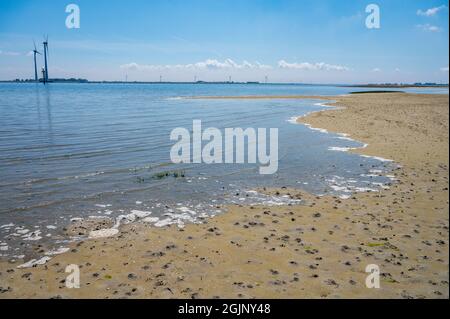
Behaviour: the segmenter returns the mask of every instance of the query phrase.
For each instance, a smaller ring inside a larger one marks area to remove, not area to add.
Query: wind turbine
[[[40,54],[41,56],[41,54],[38,50],[37,52],[36,45],[36,44],[33,40],[34,46],[34,51],[33,49],[34,59],[34,65],[35,77],[35,81],[37,82],[39,81],[37,67],[36,54]]]
[[[41,70],[42,76],[42,77],[44,85],[45,85],[45,79],[46,75],[45,77],[46,72],[44,67],[43,66]]]
[[[48,82],[48,64],[47,60],[48,52],[48,34],[44,39],[43,46],[44,44],[44,54],[45,72],[44,83]]]

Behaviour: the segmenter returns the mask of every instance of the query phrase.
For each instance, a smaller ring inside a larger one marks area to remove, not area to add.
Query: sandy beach
[[[320,98],[339,108],[314,113],[297,120],[315,127],[348,134],[352,138],[368,144],[367,148],[351,151],[366,155],[390,159],[402,166],[391,173],[398,181],[389,188],[378,192],[359,193],[345,200],[329,196],[317,197],[297,189],[266,189],[261,191],[287,195],[305,200],[306,205],[271,207],[230,206],[227,213],[205,220],[203,224],[192,224],[180,229],[175,226],[156,228],[139,222],[123,226],[118,234],[110,238],[87,240],[72,244],[68,252],[55,256],[45,264],[29,268],[16,268],[25,261],[0,262],[0,298],[449,298],[449,266],[448,137],[449,105],[448,95],[427,95],[396,93],[371,93]],[[65,285],[65,267],[71,264],[79,265],[81,273],[81,288],[68,290]],[[365,284],[367,274],[365,270],[368,264],[378,264],[381,274],[381,289],[368,289]],[[230,98],[282,98],[299,99],[320,97],[294,96],[227,97]],[[104,227],[111,226],[105,220]]]

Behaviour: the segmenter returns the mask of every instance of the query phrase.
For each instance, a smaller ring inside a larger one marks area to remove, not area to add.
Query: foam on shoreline
[[[300,116],[294,116],[289,119],[288,118],[288,122],[294,124],[302,124],[312,130],[320,132],[326,134],[337,134],[336,139],[340,139],[355,142],[363,144],[357,147],[345,147],[333,146],[329,147],[329,151],[336,151],[347,152],[353,150],[368,148],[368,144],[358,141],[349,137],[349,134],[345,133],[332,133],[325,129],[312,127],[312,125],[308,123],[298,123],[298,119],[306,117],[314,113],[325,111],[323,110],[319,110],[317,111],[312,111]],[[314,105],[333,109],[337,110],[338,109],[343,109],[343,107],[337,107],[328,104],[335,103],[335,101],[329,101],[316,103]],[[393,160],[377,156],[373,156],[362,154],[358,154],[362,157],[374,159],[383,162],[393,162]]]
[[[335,134],[337,139],[338,139],[361,144],[362,145],[353,147],[347,146],[332,146],[328,147],[328,151],[345,152],[367,148],[369,144],[358,141],[349,137],[350,135],[346,133],[331,133],[326,129],[313,127],[310,123],[299,123],[299,119],[306,117],[314,113],[322,112],[327,110],[319,110],[317,111],[312,111],[300,116],[293,116],[287,121],[292,124],[301,124],[307,127],[311,130],[326,134]],[[389,189],[389,186],[385,184],[377,182],[369,182],[377,188],[369,187],[360,187],[352,185],[352,181],[343,181],[337,182],[335,178],[331,180],[328,180],[330,188],[334,191],[341,192],[338,198],[345,199],[349,199],[352,193],[377,191],[380,189]],[[313,105],[332,109],[344,109],[344,107],[337,107],[328,104],[335,103],[335,101],[329,101],[316,103]],[[364,158],[369,158],[383,162],[393,162],[393,160],[388,159],[377,156],[373,156],[362,154],[357,154]],[[392,181],[396,181],[391,176],[384,175]],[[342,178],[335,176],[339,179]],[[380,175],[382,172],[380,169]]]

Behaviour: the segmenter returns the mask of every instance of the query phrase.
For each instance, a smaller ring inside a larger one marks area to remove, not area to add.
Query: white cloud
[[[315,71],[319,70],[324,71],[347,71],[350,69],[346,67],[338,65],[333,65],[321,62],[319,63],[311,63],[307,62],[297,63],[289,63],[284,60],[280,60],[278,63],[279,68],[286,69],[291,69],[304,70]]]
[[[130,70],[146,71],[157,70],[172,70],[176,69],[199,70],[226,70],[257,69],[271,69],[271,66],[262,64],[258,62],[251,63],[247,61],[244,61],[240,64],[230,59],[227,59],[223,61],[219,61],[215,59],[207,59],[207,60],[195,63],[189,64],[156,65],[152,65],[140,64],[134,62],[126,64],[120,66],[120,68]]]
[[[435,15],[440,11],[446,8],[446,6],[444,5],[442,5],[438,7],[435,7],[425,10],[424,11],[419,9],[417,12],[417,15],[422,16],[430,17]]]
[[[381,72],[381,69],[379,68],[378,68],[371,69],[373,70],[371,71],[376,73]]]
[[[446,67],[442,67],[440,70],[443,72],[447,72],[448,73],[449,71],[449,67],[448,66]]]
[[[401,70],[399,68],[395,68],[394,72],[395,71],[396,72],[400,72]]]
[[[439,32],[442,30],[438,27],[433,25],[427,24],[420,24],[416,26],[423,31],[432,32]]]
[[[208,59],[208,60],[201,62],[186,65],[185,67],[199,69],[270,69],[271,67],[267,65],[260,64],[259,62],[251,63],[247,61],[243,61],[242,64],[239,64],[230,59],[227,59],[222,62],[214,59]]]
[[[137,70],[141,68],[142,68],[142,66],[134,62],[126,64],[124,64],[120,66],[120,68],[130,70]]]

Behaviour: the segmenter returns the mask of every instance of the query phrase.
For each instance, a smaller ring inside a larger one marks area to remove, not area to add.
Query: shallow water
[[[174,85],[102,84],[51,84],[46,86],[31,84],[0,84],[0,255],[7,257],[23,255],[33,244],[64,242],[61,230],[72,218],[95,216],[115,217],[129,214],[134,210],[152,213],[151,217],[159,217],[159,226],[172,222],[181,226],[187,222],[193,222],[200,216],[211,216],[222,212],[218,205],[232,203],[273,205],[302,203],[283,197],[270,197],[254,192],[257,187],[297,187],[319,195],[329,193],[346,198],[356,191],[378,190],[393,181],[387,174],[392,167],[392,163],[345,152],[347,148],[362,147],[362,144],[342,136],[296,124],[291,118],[324,109],[319,100],[195,100],[181,98],[186,96],[241,95],[327,95],[346,94],[355,88],[321,86],[269,85],[203,85],[181,84]],[[257,164],[171,164],[169,151],[175,142],[169,140],[171,130],[179,126],[191,130],[193,119],[201,119],[203,128],[216,127],[222,130],[228,127],[279,128],[279,169],[275,175],[259,175]],[[173,171],[183,176],[173,177]],[[171,176],[160,177],[170,171]]]

